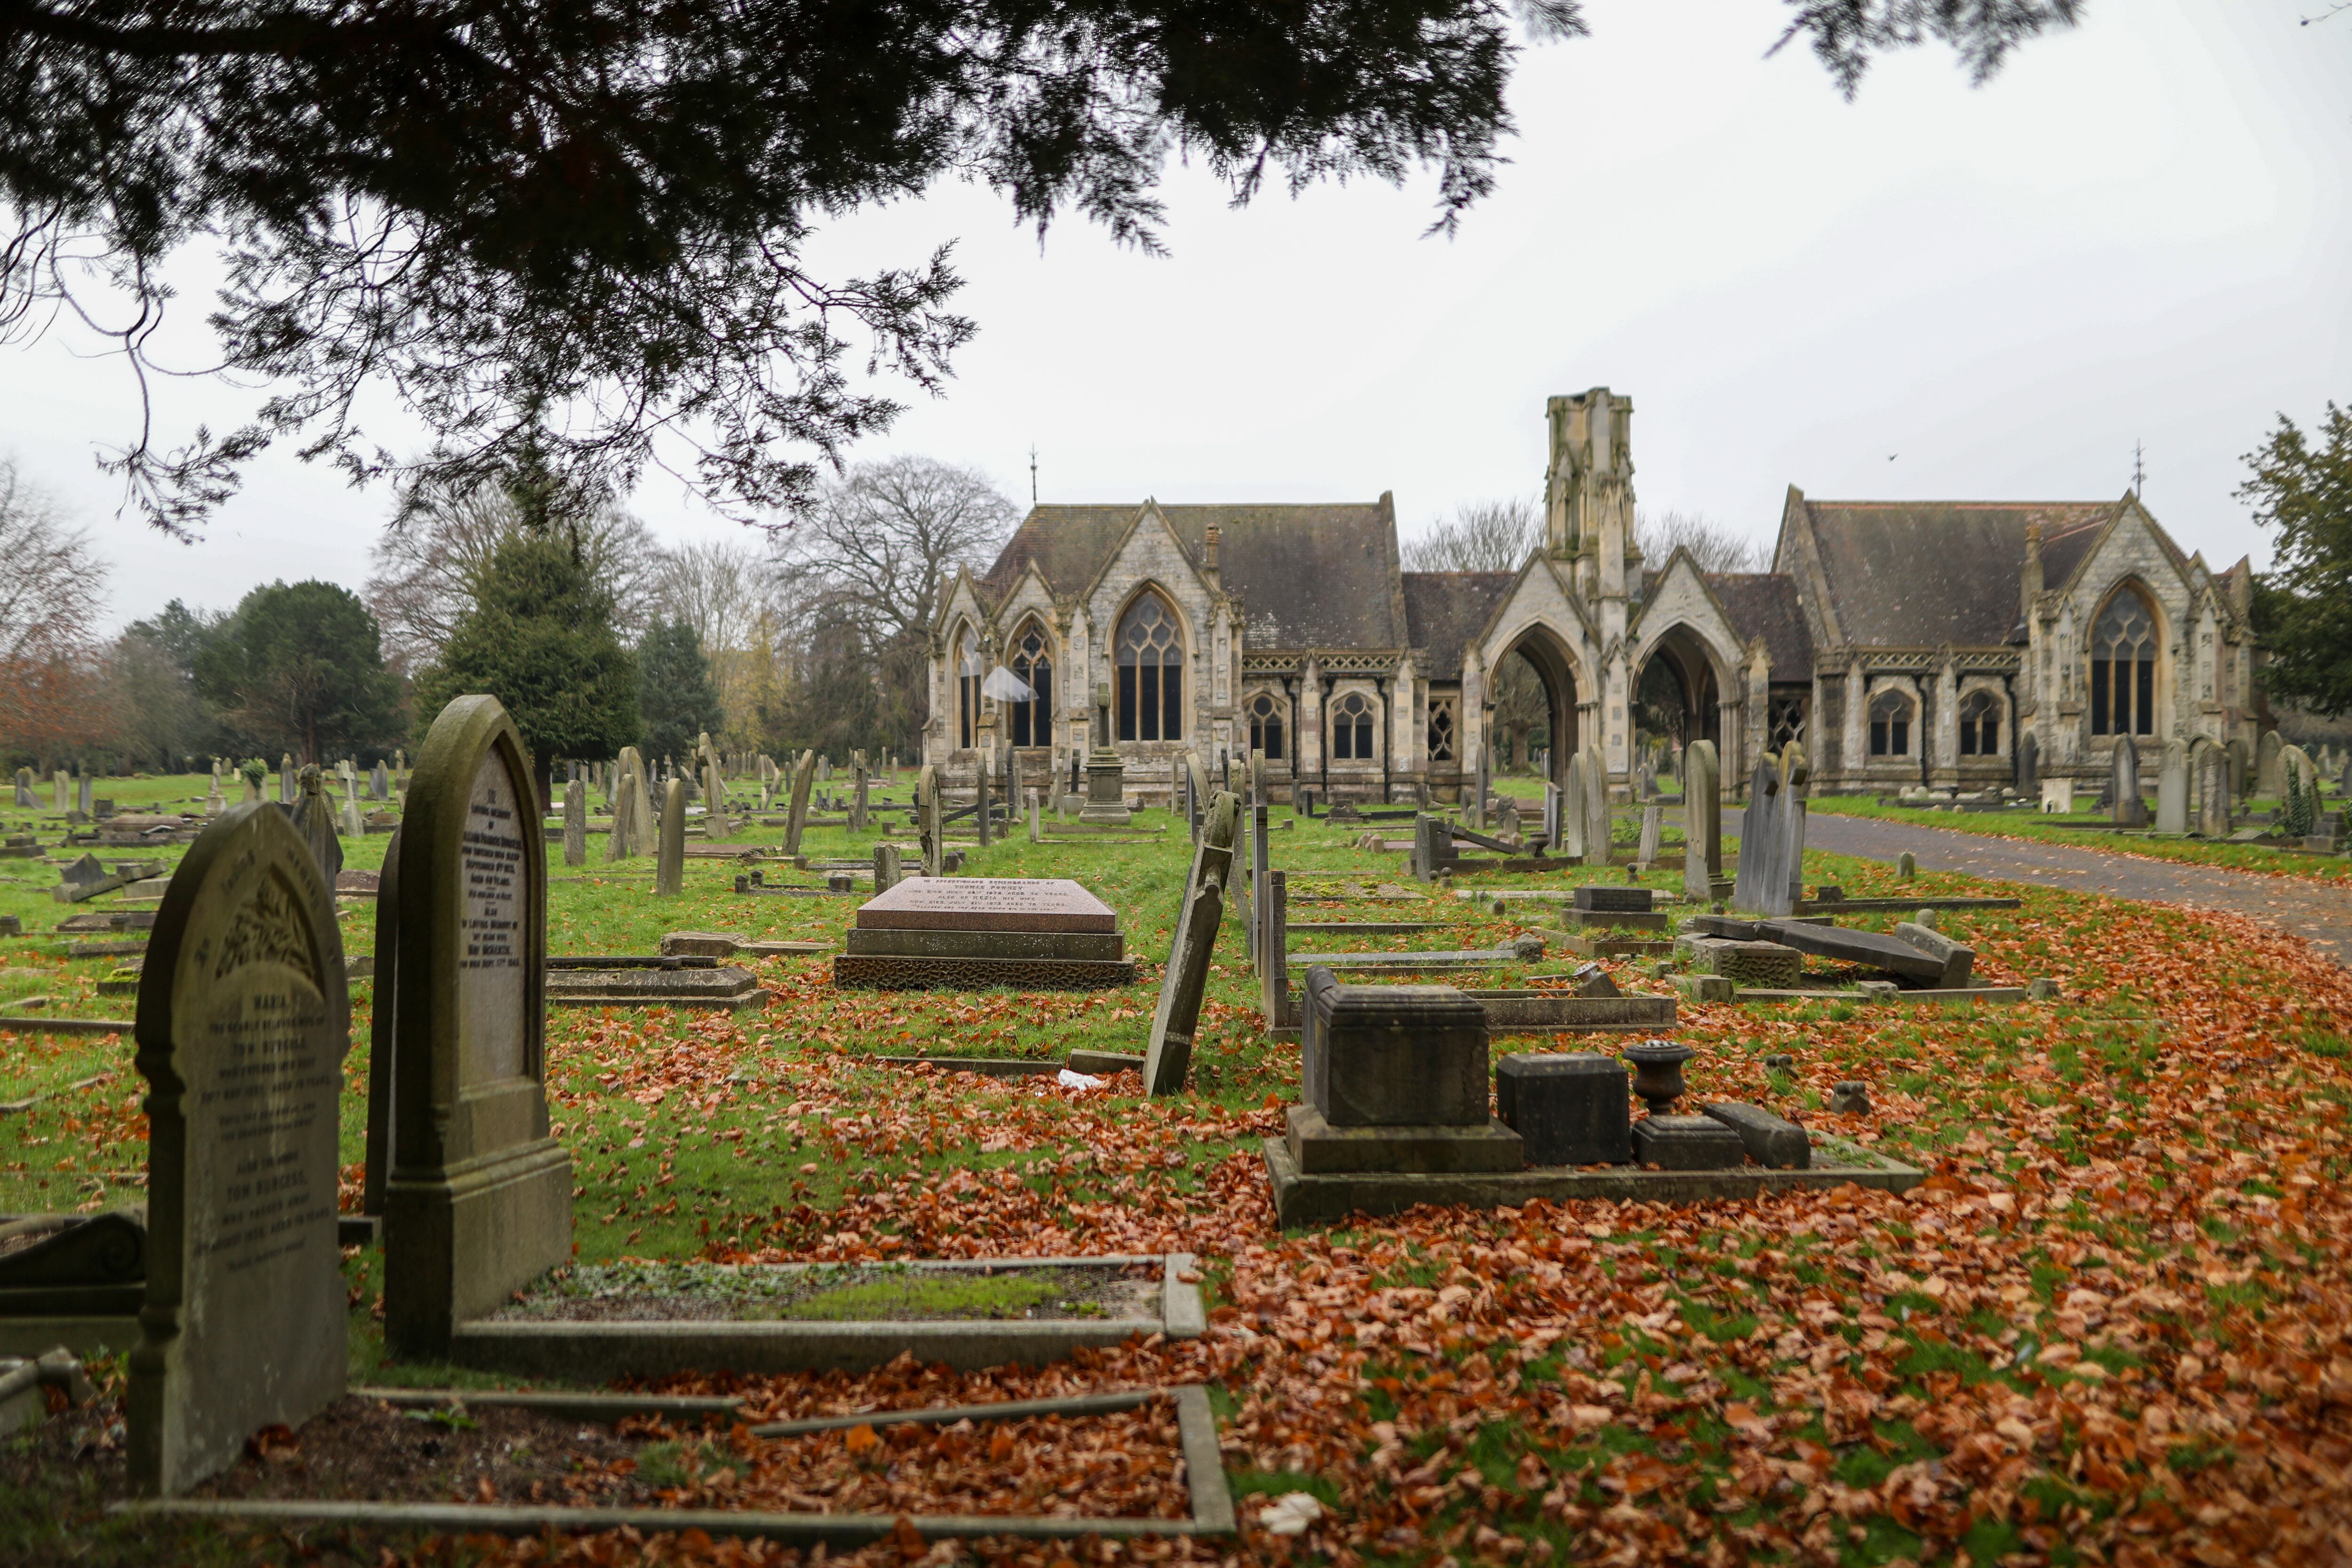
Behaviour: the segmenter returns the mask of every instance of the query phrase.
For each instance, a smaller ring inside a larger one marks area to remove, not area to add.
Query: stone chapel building
[[[2104,781],[2118,742],[2137,745],[2147,778],[2169,740],[2255,743],[2250,563],[2217,574],[2181,550],[2131,492],[2107,502],[1817,500],[1790,487],[1770,572],[1706,574],[1682,551],[1646,562],[1635,544],[1630,398],[1603,389],[1550,399],[1544,542],[1514,573],[1416,573],[1401,570],[1394,503],[1038,505],[985,574],[943,583],[930,635],[930,716],[922,754],[962,788],[1017,747],[1025,780],[1067,771],[1100,726],[1127,763],[1129,791],[1165,800],[1175,760],[1190,749],[1213,770],[1227,756],[1263,748],[1277,798],[1307,786],[1325,799],[1402,800],[1421,783],[1448,799],[1475,777],[1491,733],[1490,672],[1515,651],[1533,665],[1549,696],[1554,774],[1577,748],[1595,748],[1616,784],[1630,787],[1638,758],[1631,701],[1654,661],[1671,672],[1687,734],[1717,742],[1727,787],[1738,788],[1760,754],[1793,738],[1805,745],[1817,792],[1890,792],[1913,784],[1969,790],[2012,782],[2025,748],[2039,776]],[[1034,692],[1024,701],[998,700],[982,688],[1003,666]]]

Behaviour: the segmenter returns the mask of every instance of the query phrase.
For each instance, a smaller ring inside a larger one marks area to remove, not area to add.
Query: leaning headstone
[[[685,779],[674,776],[666,784],[654,892],[658,896],[673,896],[682,892],[686,807]]]
[[[1208,802],[1201,840],[1197,847],[1149,1037],[1143,1077],[1146,1095],[1174,1094],[1184,1088],[1213,945],[1222,921],[1225,887],[1231,876],[1240,803],[1234,795],[1220,792]]]
[[[2279,758],[2284,744],[2282,736],[2275,730],[2264,731],[2259,738],[2255,756],[2256,775],[2254,792],[2257,795],[2275,800],[2281,795],[2283,788],[2279,766]]]
[[[298,797],[290,818],[297,834],[309,845],[330,887],[341,868],[342,857],[332,805],[325,795],[320,770],[313,763],[300,769]]]
[[[2128,736],[2120,736],[2115,739],[2111,751],[2111,774],[2112,820],[2118,826],[2139,826],[2147,825],[2147,814],[2140,791],[2138,762],[2136,745]]]
[[[784,850],[787,857],[801,853],[801,842],[804,832],[814,771],[814,758],[813,751],[803,750],[794,767]]]
[[[2189,825],[2189,779],[2186,747],[2176,738],[2165,746],[2158,781],[2155,830],[2162,834],[2186,835]]]
[[[582,866],[586,862],[586,785],[582,782],[574,779],[565,785],[563,807],[563,859],[567,867]]]
[[[1683,754],[1682,770],[1685,864],[1684,890],[1686,897],[1700,900],[1712,899],[1713,878],[1719,864],[1720,808],[1714,746],[1701,740],[1686,746]]]
[[[401,829],[392,1175],[386,1189],[383,1235],[385,1342],[400,1357],[446,1359],[458,1325],[493,1311],[512,1291],[569,1258],[572,1235],[572,1160],[551,1136],[545,1089],[545,845],[535,814],[535,778],[519,731],[494,697],[457,697],[436,718],[419,757]]]
[[[298,1426],[344,1392],[348,1360],[346,1300],[338,1243],[338,1103],[350,1021],[331,876],[322,876],[311,849],[274,806],[247,804],[227,813],[203,832],[173,876],[157,916],[139,987],[136,1065],[148,1083],[148,1278],[140,1345],[131,1357],[126,1433],[131,1481],[144,1495],[176,1496],[238,1459],[253,1432],[272,1426]]]

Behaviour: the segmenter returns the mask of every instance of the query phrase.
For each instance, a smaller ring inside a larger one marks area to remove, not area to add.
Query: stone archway
[[[1538,622],[1530,625],[1512,637],[1488,667],[1490,671],[1500,671],[1505,661],[1517,655],[1532,668],[1543,690],[1548,720],[1549,759],[1545,775],[1556,784],[1565,778],[1567,763],[1580,745],[1580,687],[1574,662],[1556,633]]]
[[[1636,737],[1663,737],[1675,752],[1694,741],[1705,739],[1721,745],[1722,682],[1715,660],[1697,635],[1685,626],[1676,626],[1653,643],[1633,677],[1633,728]]]

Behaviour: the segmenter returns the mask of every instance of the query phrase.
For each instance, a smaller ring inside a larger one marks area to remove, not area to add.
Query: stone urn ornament
[[[1697,1054],[1688,1045],[1663,1040],[1648,1040],[1625,1048],[1622,1057],[1636,1068],[1632,1086],[1633,1094],[1644,1100],[1652,1116],[1669,1116],[1674,1103],[1686,1091],[1682,1068]]]

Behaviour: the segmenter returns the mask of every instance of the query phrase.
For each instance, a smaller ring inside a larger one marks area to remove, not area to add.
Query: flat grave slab
[[[962,958],[919,957],[844,953],[832,961],[835,984],[847,988],[888,990],[906,989],[979,990],[999,988],[1021,990],[1086,990],[1116,988],[1136,984],[1136,967],[1133,960],[966,957]]]
[[[1076,881],[1065,879],[925,878],[905,880],[860,907],[856,922],[860,929],[1087,932],[1116,931],[1117,913]]]
[[[1265,1139],[1263,1152],[1282,1228],[1338,1223],[1355,1214],[1381,1218],[1423,1204],[1486,1207],[1515,1206],[1536,1197],[1549,1201],[1689,1202],[1749,1199],[1772,1193],[1853,1185],[1895,1193],[1906,1192],[1925,1180],[1925,1172],[1843,1140],[1815,1133],[1812,1142],[1812,1163],[1804,1169],[1775,1169],[1751,1164],[1710,1171],[1654,1171],[1634,1167],[1538,1167],[1511,1172],[1453,1173],[1301,1172],[1285,1139]]]
[[[751,971],[734,965],[668,968],[640,966],[617,968],[557,967],[551,965],[546,973],[546,1002],[551,1006],[663,1006],[736,1010],[765,1005],[765,993]]]

